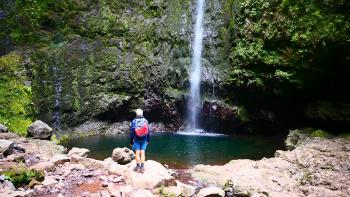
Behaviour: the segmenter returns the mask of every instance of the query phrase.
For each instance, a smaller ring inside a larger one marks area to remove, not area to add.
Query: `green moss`
[[[56,144],[60,144],[60,140],[58,140],[56,134],[53,134],[51,137],[51,141],[52,141]]]
[[[31,121],[35,114],[33,105],[32,100],[32,92],[30,87],[24,85],[23,81],[27,79],[25,75],[24,76],[25,70],[22,64],[22,57],[19,53],[13,52],[0,58],[0,69],[2,73],[0,77],[0,123],[4,124],[8,126],[9,130],[24,136],[28,127],[31,123]]]
[[[62,134],[61,136],[60,134],[59,140],[60,142],[69,140],[70,139],[72,138],[67,134]]]
[[[45,176],[43,171],[30,170],[26,168],[20,168],[13,170],[4,172],[5,178],[6,179],[12,182],[16,188],[28,185],[31,180],[43,181]]]
[[[328,138],[332,137],[333,136],[329,133],[325,131],[318,129],[319,130],[315,130],[311,132],[310,136],[313,137]]]
[[[241,122],[244,123],[246,123],[250,121],[249,113],[248,112],[244,106],[239,106],[238,110],[238,114]]]

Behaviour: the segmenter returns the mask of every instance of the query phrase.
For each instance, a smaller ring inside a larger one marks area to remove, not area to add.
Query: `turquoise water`
[[[264,137],[254,137],[218,136],[183,135],[168,133],[157,133],[152,135],[150,143],[147,148],[146,154],[146,158],[154,160],[170,166],[180,168],[185,167],[189,167],[196,164],[208,164],[212,165],[217,164],[223,164],[233,159],[252,159],[256,160],[265,157],[271,157],[277,149],[283,149],[282,143],[281,139]],[[92,136],[75,139],[67,141],[62,144],[69,149],[73,147],[88,148],[91,152],[88,156],[97,159],[104,159],[111,156],[113,149],[117,147],[129,147],[130,149],[128,135],[120,135],[116,136]]]

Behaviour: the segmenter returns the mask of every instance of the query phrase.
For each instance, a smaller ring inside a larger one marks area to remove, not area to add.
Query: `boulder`
[[[50,162],[54,164],[56,166],[61,165],[59,164],[64,164],[65,162],[69,162],[70,160],[70,159],[67,155],[63,154],[56,154],[58,155],[54,155],[50,160]]]
[[[103,160],[103,164],[105,169],[109,169],[112,164],[115,163],[111,157],[109,157]]]
[[[197,195],[197,197],[224,197],[225,195],[224,189],[223,191],[222,189],[217,187],[212,186],[210,187],[204,188],[199,191]]]
[[[24,153],[25,151],[24,147],[21,145],[9,140],[1,139],[0,140],[0,158],[7,157],[9,155],[16,153]]]
[[[6,157],[8,155],[12,154],[13,148],[15,144],[13,141],[8,140],[0,139],[0,158]]]
[[[71,157],[73,155],[77,155],[81,157],[87,157],[87,155],[90,151],[89,149],[83,148],[78,148],[74,147],[68,152],[68,156]]]
[[[119,164],[114,162],[115,163],[113,163],[109,166],[108,171],[111,174],[121,174],[125,173],[128,169],[128,167],[124,165]]]
[[[125,147],[123,148],[115,148],[113,151],[112,155],[112,159],[116,162],[120,164],[125,164],[129,163],[133,160],[134,156],[134,152],[131,150]]]
[[[0,124],[0,133],[4,133],[8,132],[8,128],[4,125]]]
[[[28,135],[28,137],[30,137],[38,139],[50,139],[52,135],[52,128],[50,127],[45,123],[39,120],[36,121],[30,125],[27,131]]]
[[[167,169],[161,164],[155,161],[149,160],[145,162],[145,172],[142,174],[132,171],[136,164],[133,162],[128,166],[128,170],[125,172],[126,176],[126,182],[136,188],[150,189],[150,190],[163,185],[164,186],[176,186],[176,182],[174,178],[169,174]]]

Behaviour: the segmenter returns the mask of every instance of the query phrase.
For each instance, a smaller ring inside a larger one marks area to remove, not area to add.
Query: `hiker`
[[[131,145],[134,152],[135,152],[136,166],[134,170],[139,173],[144,173],[145,169],[144,165],[145,159],[145,151],[150,139],[150,134],[148,126],[148,122],[143,116],[143,112],[141,109],[137,109],[136,112],[136,118],[131,122],[130,131],[130,145]]]

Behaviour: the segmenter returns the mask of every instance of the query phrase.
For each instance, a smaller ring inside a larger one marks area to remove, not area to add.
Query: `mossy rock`
[[[333,135],[323,130],[310,128],[302,128],[304,129],[299,129],[291,130],[289,133],[285,142],[286,148],[289,150],[291,150],[313,138],[317,137],[318,138],[329,138],[333,137]]]
[[[43,181],[45,175],[43,171],[30,170],[26,168],[20,168],[4,172],[5,178],[6,179],[12,182],[16,188],[28,185],[32,180]]]

